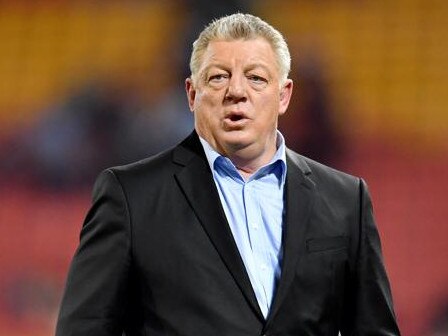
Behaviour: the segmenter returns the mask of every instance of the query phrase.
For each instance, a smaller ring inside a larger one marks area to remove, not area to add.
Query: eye
[[[215,74],[210,76],[209,75],[208,82],[213,83],[220,83],[224,81],[224,80],[228,78],[228,76],[229,75],[221,73],[223,74]]]
[[[266,78],[256,75],[250,75],[247,77],[252,83],[259,84],[266,84],[268,82]]]

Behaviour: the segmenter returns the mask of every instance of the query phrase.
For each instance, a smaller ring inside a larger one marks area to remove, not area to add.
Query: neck
[[[265,139],[264,143],[257,142],[244,146],[241,144],[218,143],[212,136],[206,136],[210,134],[203,134],[197,130],[198,135],[205,140],[214,151],[230,159],[242,176],[246,179],[256,172],[260,168],[270,162],[274,156],[277,150],[277,132],[276,130]]]
[[[272,145],[264,147],[261,152],[257,152],[256,155],[250,149],[246,148],[230,153],[226,154],[226,155],[232,162],[238,170],[242,176],[246,179],[248,178],[260,168],[265,165],[269,163],[274,156],[276,151],[275,141]]]

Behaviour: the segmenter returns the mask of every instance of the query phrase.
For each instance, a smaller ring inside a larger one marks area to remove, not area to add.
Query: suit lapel
[[[266,327],[270,324],[276,313],[287,295],[290,286],[295,275],[295,271],[298,260],[305,249],[305,245],[307,225],[314,202],[315,192],[315,184],[307,177],[311,172],[304,160],[292,152],[287,149],[287,174],[285,190],[286,195],[285,204],[286,210],[284,222],[283,242],[283,252],[282,271],[281,276],[267,322]]]
[[[258,304],[243,262],[240,255],[224,213],[216,186],[202,147],[195,132],[175,149],[173,159],[175,163],[185,166],[176,174],[176,178],[188,201],[214,246],[231,274],[250,305],[260,319],[264,319]]]

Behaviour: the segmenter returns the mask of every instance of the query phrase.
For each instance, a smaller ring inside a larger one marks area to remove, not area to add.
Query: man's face
[[[269,156],[275,153],[276,132],[278,116],[286,112],[292,90],[292,81],[288,80],[281,87],[278,68],[274,52],[268,42],[262,38],[249,40],[215,41],[210,42],[202,57],[201,65],[194,82],[190,79],[185,80],[190,109],[194,112],[196,131],[216,150],[225,156],[240,155],[250,160],[265,156]]]

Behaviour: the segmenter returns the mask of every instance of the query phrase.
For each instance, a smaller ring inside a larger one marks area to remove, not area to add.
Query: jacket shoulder
[[[348,189],[356,188],[358,190],[361,178],[347,173],[331,167],[299,154],[293,151],[288,149],[287,154],[288,158],[298,166],[302,171],[306,175],[319,187],[328,187]]]
[[[169,149],[138,161],[123,165],[115,166],[107,169],[122,177],[145,174],[152,174],[156,172],[161,172],[161,168],[166,168],[172,164],[173,148]]]
[[[161,185],[174,175],[176,167],[172,160],[173,152],[173,148],[143,159],[138,161],[123,165],[116,166],[105,169],[98,177],[97,181],[101,179],[101,176],[113,175],[115,180],[118,182],[126,193],[135,190],[139,191],[143,188],[148,188],[149,186],[156,187],[159,183]]]
[[[164,151],[136,162],[124,165],[112,167],[108,169],[110,171],[120,179],[130,179],[134,178],[138,180],[144,179],[149,177],[154,180],[160,179],[164,177],[171,176],[190,161],[194,158],[200,158],[205,159],[205,155],[199,141],[199,139],[194,131],[190,135],[177,145]]]

